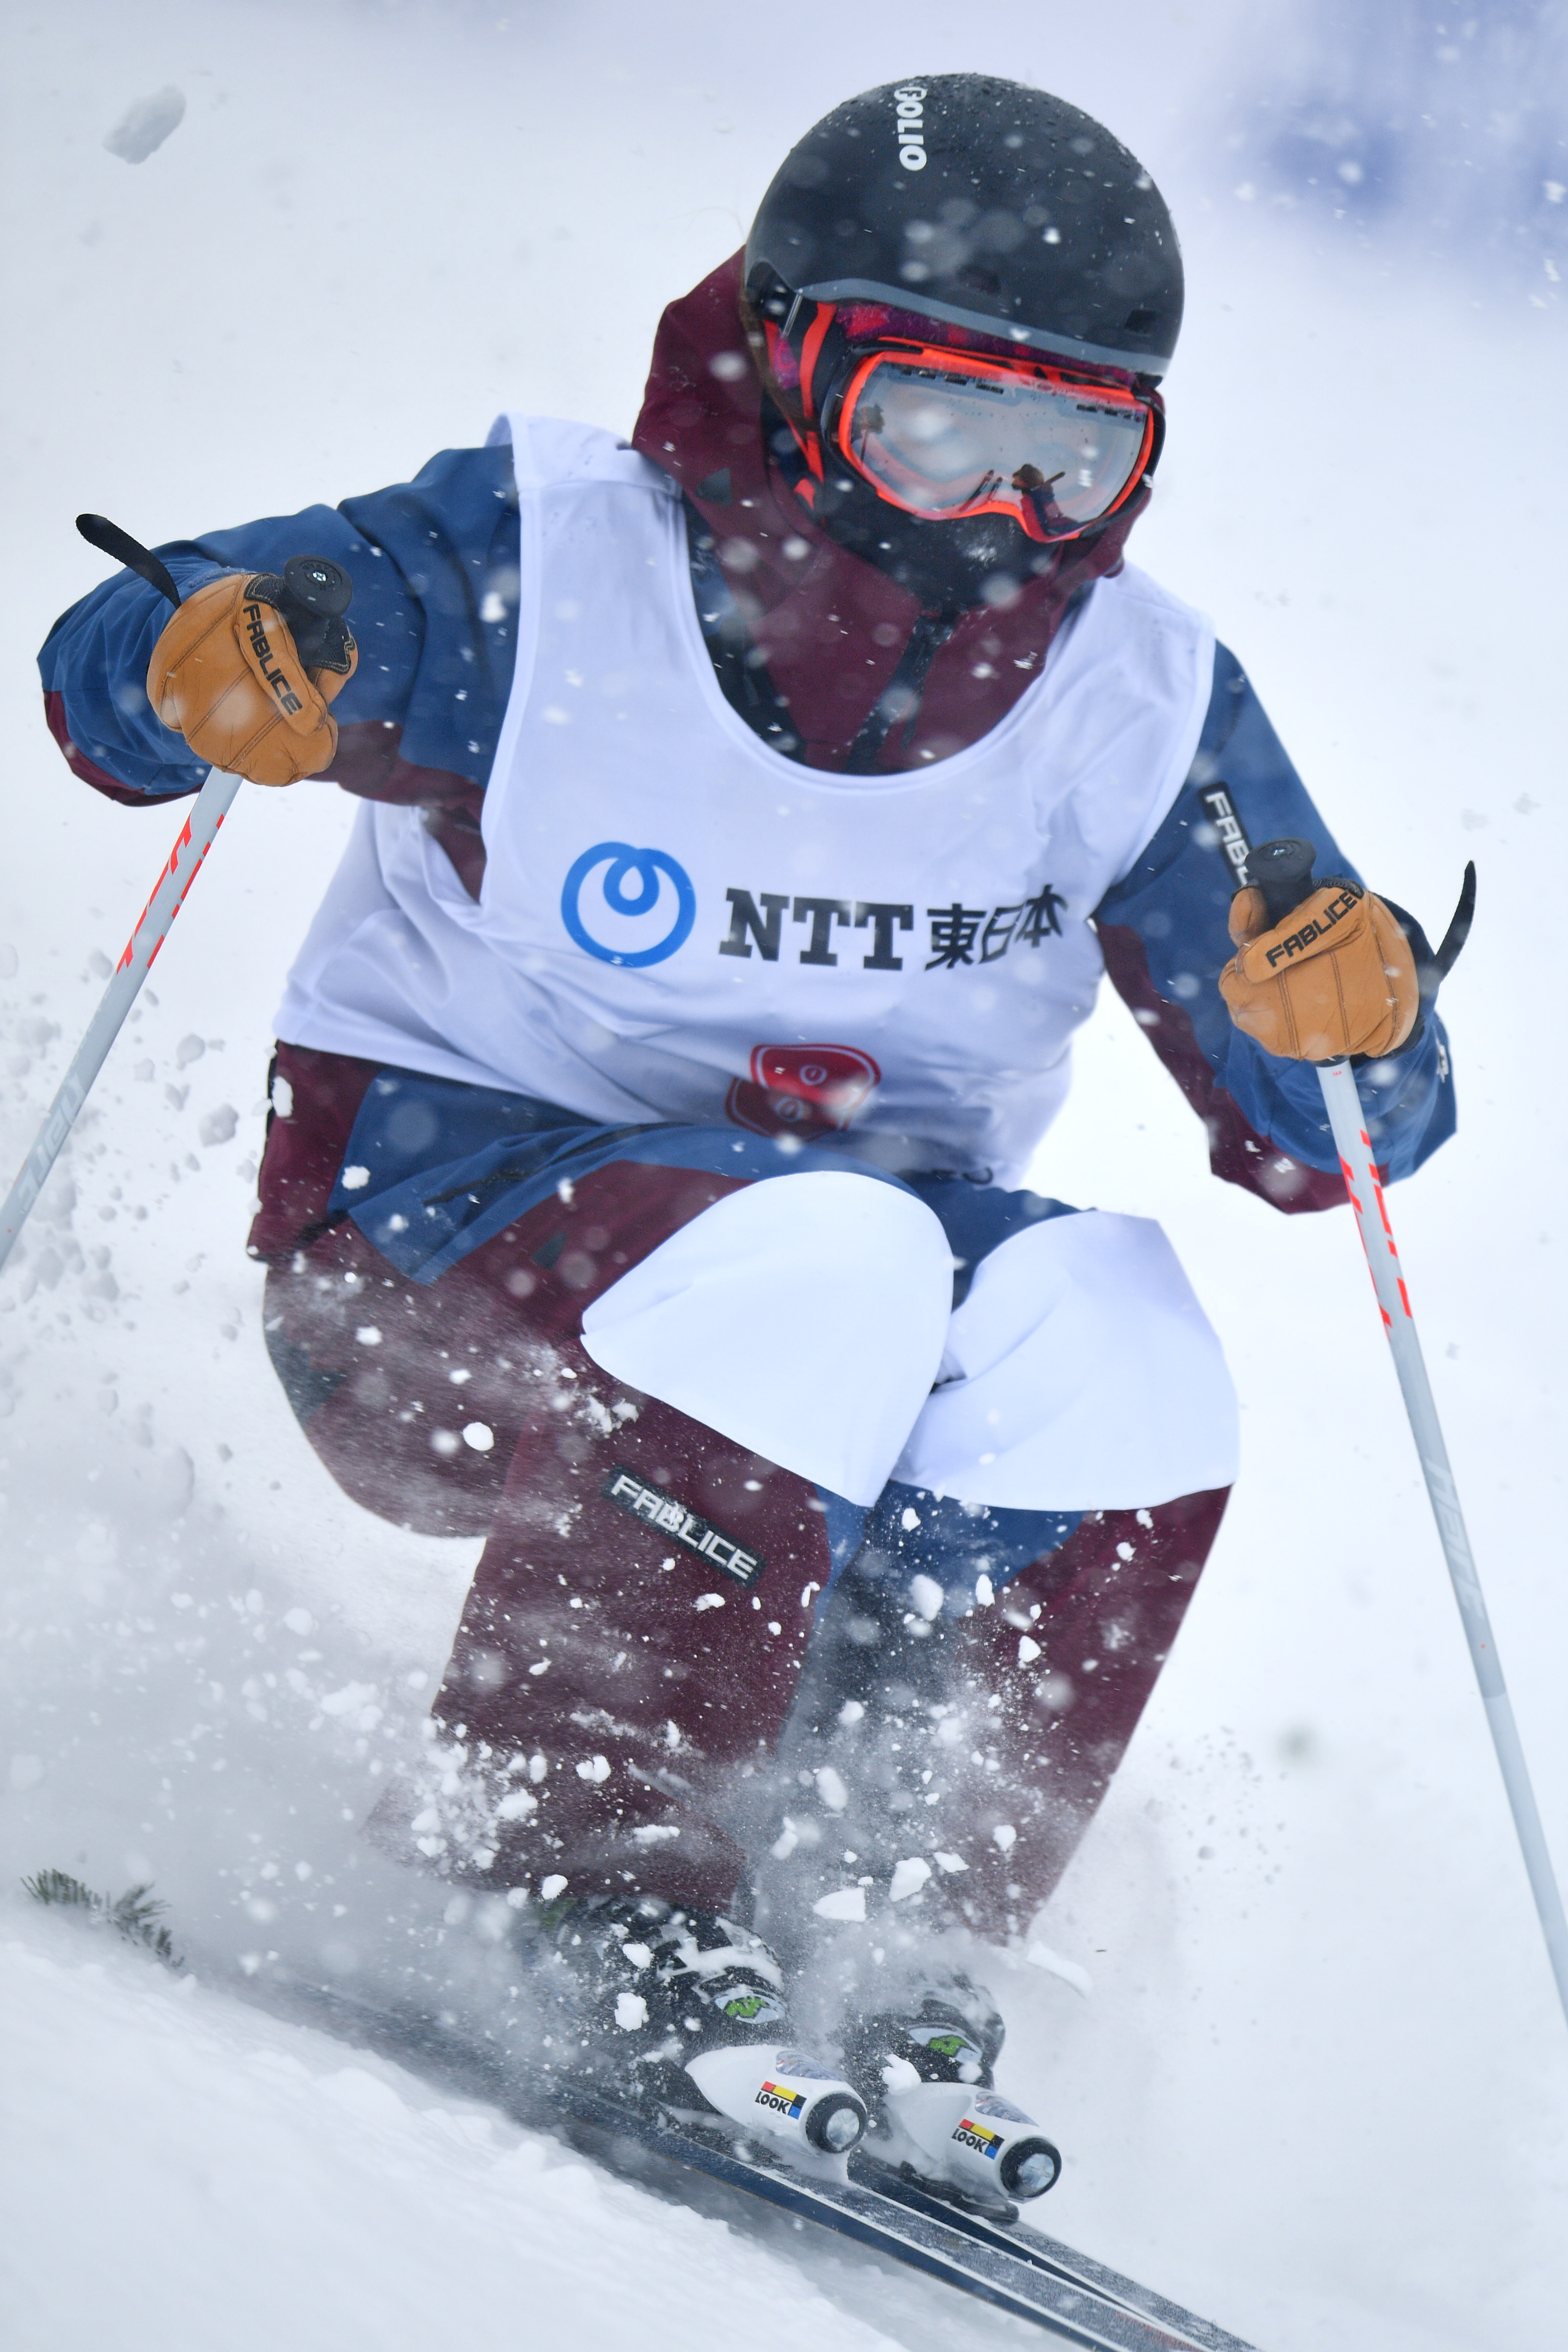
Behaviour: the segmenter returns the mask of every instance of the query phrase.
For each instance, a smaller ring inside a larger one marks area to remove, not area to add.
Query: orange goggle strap
[[[815,425],[817,422],[813,401],[812,380],[823,342],[834,322],[836,307],[829,303],[816,306],[815,314],[802,340],[800,357],[800,394],[802,408],[808,425]]]
[[[1156,413],[1148,402],[1119,387],[1072,377],[1048,364],[1000,363],[946,347],[889,343],[862,356],[838,402],[830,434],[837,453],[887,501],[918,516],[923,511],[870,477],[855,458],[850,442],[854,410],[864,385],[879,365],[889,362],[927,368],[940,373],[1035,383],[1050,390],[1070,394],[1090,393],[1109,408],[1143,416],[1143,436],[1138,455],[1121,490],[1105,509],[1067,531],[1051,534],[1048,543],[1057,544],[1097,527],[1118,510],[1143,480],[1155,448]],[[993,499],[962,509],[965,517],[993,512],[1017,519],[1029,537],[1045,541],[1026,492],[1012,500]]]
[[[834,320],[834,305],[817,304],[797,355],[783,330],[774,320],[764,321],[764,335],[769,367],[777,391],[785,395],[779,404],[809,469],[809,475],[795,485],[797,492],[810,508],[814,502],[817,484],[824,478],[824,463],[812,396],[811,381],[824,341]],[[801,412],[800,419],[790,412],[796,400]]]

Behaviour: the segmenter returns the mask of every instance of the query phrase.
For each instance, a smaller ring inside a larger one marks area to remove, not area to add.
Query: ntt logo
[[[927,161],[925,144],[924,101],[926,92],[925,86],[910,84],[898,87],[894,92],[900,164],[907,171],[919,171],[925,169]]]
[[[570,866],[559,904],[563,925],[577,946],[599,961],[629,969],[644,968],[674,955],[690,934],[695,917],[695,897],[689,877],[677,861],[663,851],[609,840],[590,847]]]

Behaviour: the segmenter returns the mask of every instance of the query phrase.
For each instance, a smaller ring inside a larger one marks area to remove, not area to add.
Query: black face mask
[[[811,513],[821,529],[846,551],[873,565],[918,601],[923,609],[958,614],[988,603],[1009,604],[1029,579],[1048,574],[1057,567],[1058,551],[1036,545],[1008,516],[986,515],[965,520],[934,520],[911,515],[879,496],[868,482],[831,471],[819,487]]]
[[[921,519],[881,498],[867,481],[830,467],[827,478],[818,485],[810,510],[816,524],[842,549],[873,565],[916,600],[923,610],[955,615],[991,602],[1008,604],[1030,579],[1049,575],[1057,568],[1061,550],[1037,545],[1008,516],[989,515],[951,521]],[[788,424],[771,401],[765,401],[763,429],[784,478],[792,488],[809,470]]]

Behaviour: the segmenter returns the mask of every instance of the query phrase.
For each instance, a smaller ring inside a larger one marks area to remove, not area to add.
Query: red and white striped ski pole
[[[214,769],[198,794],[142,914],[124,949],[98,1008],[0,1212],[0,1267],[4,1266],[184,899],[243,780]]]
[[[1568,1925],[1457,1492],[1364,1112],[1350,1062],[1317,1066],[1324,1104],[1371,1275],[1469,1650],[1564,2017],[1568,2021]],[[1248,851],[1247,877],[1262,891],[1270,922],[1280,923],[1312,889],[1313,845],[1286,838]],[[1445,971],[1461,942],[1446,940],[1435,961]],[[1458,919],[1468,928],[1473,871]]]
[[[0,1267],[4,1266],[152,964],[240,787],[242,777],[213,769],[198,794],[86,1033],[0,1212]],[[156,556],[103,517],[82,515],[76,520],[82,536],[145,578],[175,606],[182,601],[172,578]],[[346,575],[324,559],[303,559],[315,572],[305,578],[306,592],[316,574],[323,592],[322,609],[346,610],[350,592]]]

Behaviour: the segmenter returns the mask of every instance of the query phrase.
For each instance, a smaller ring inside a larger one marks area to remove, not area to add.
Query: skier
[[[1071,1044],[1105,971],[1207,1127],[1214,1171],[1293,1213],[1343,1198],[1312,1060],[1350,1055],[1379,1160],[1399,1179],[1453,1131],[1453,1090],[1419,926],[1364,889],[1303,790],[1239,666],[1200,617],[1124,561],[1152,491],[1184,291],[1175,228],[1151,176],[1101,125],[1058,98],[997,79],[939,74],[864,92],[808,131],[769,186],[745,248],[664,312],[633,437],[516,415],[392,489],[162,547],[182,608],[127,573],[72,608],[41,655],[51,726],[78,775],[131,806],[195,791],[213,762],[271,785],[323,774],[366,803],[286,986],[252,1253],[267,1263],[267,1344],[304,1432],[346,1493],[394,1524],[486,1538],[419,1761],[375,1832],[462,1883],[518,1890],[521,1940],[570,1990],[590,2063],[668,2089],[675,2059],[779,2042],[791,1999],[873,2107],[890,2079],[988,2086],[1002,2028],[989,1997],[931,1956],[945,1922],[1005,1940],[1049,1895],[1109,1784],[1181,1623],[1235,1475],[1235,1404],[1218,1342],[1157,1225],[1036,1195],[1021,1179],[1068,1088]],[[277,572],[306,548],[353,578],[352,629],[299,653],[277,612]],[[1307,835],[1335,880],[1275,929],[1244,877],[1249,845]],[[839,2021],[811,1939],[863,1916],[862,1982]]]

